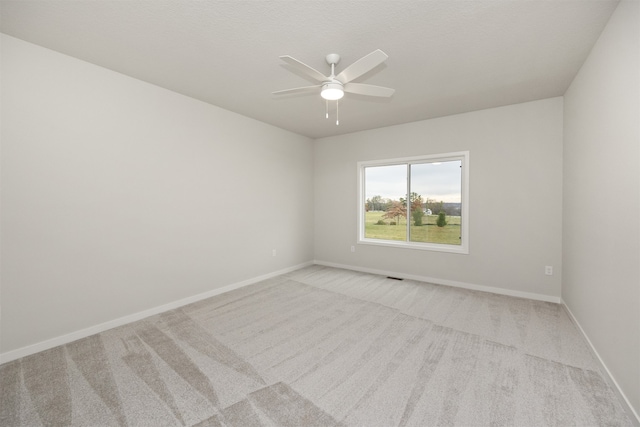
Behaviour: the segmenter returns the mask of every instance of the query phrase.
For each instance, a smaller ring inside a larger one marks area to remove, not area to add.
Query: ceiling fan
[[[391,97],[396,90],[390,88],[366,84],[351,82],[383,63],[389,57],[384,52],[378,49],[360,59],[335,76],[335,66],[340,62],[340,54],[330,54],[326,56],[326,61],[331,67],[331,73],[328,77],[313,68],[288,55],[280,56],[281,59],[299,71],[304,73],[320,83],[317,85],[294,88],[273,92],[274,95],[280,95],[300,93],[315,93],[320,92],[321,97],[327,100],[327,112],[326,116],[328,119],[328,101],[335,100],[337,109],[337,101],[343,97],[345,93],[379,97]],[[340,124],[337,117],[336,125]]]

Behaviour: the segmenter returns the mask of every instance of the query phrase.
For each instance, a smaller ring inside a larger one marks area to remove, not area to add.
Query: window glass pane
[[[364,238],[406,241],[407,237],[406,199],[407,185],[407,164],[400,165],[376,166],[365,167],[365,216],[364,221],[365,227]]]
[[[359,232],[358,243],[467,254],[469,253],[468,218],[468,172],[469,152],[457,152],[406,158],[358,162],[359,178]]]
[[[456,245],[461,245],[461,173],[462,160],[423,163],[410,165],[410,182],[411,188],[410,199],[411,203],[410,214],[410,241]]]

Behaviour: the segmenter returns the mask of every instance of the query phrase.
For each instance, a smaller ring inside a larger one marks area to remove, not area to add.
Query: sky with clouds
[[[461,202],[461,160],[433,163],[411,164],[411,191],[420,194],[425,202],[427,198],[445,202],[457,203]],[[385,199],[399,200],[406,197],[407,186],[406,182],[407,172],[407,164],[400,165],[380,166],[365,167],[365,200],[377,195]]]

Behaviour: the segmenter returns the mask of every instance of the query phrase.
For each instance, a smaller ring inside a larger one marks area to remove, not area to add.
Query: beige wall
[[[61,54],[2,35],[2,240],[1,335],[0,354],[135,313],[312,260],[312,151],[311,140]]]
[[[501,292],[559,301],[561,272],[562,138],[562,97],[480,111],[323,139],[314,141],[316,226],[315,239],[315,257],[318,261],[370,270],[381,270],[405,276],[424,277],[440,283],[496,289]],[[357,244],[357,162],[361,161],[451,152],[470,151],[470,251],[468,255]],[[544,276],[544,265],[554,266],[554,276]],[[350,252],[351,245],[356,245],[356,252]]]
[[[632,0],[621,2],[565,96],[564,119],[564,208],[563,257],[564,265],[562,298],[584,330],[605,364],[637,412],[640,413],[640,127],[640,2]]]

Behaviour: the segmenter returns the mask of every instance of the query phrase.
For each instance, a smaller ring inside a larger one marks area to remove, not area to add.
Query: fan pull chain
[[[339,125],[339,102],[340,101],[336,100],[336,125]],[[328,100],[325,100],[325,118],[328,119],[329,117],[329,105]]]
[[[336,125],[337,127],[340,123],[340,111],[338,107],[339,103],[336,99]],[[325,112],[324,116],[326,120],[327,119],[329,118],[329,102],[327,99],[325,102]]]

